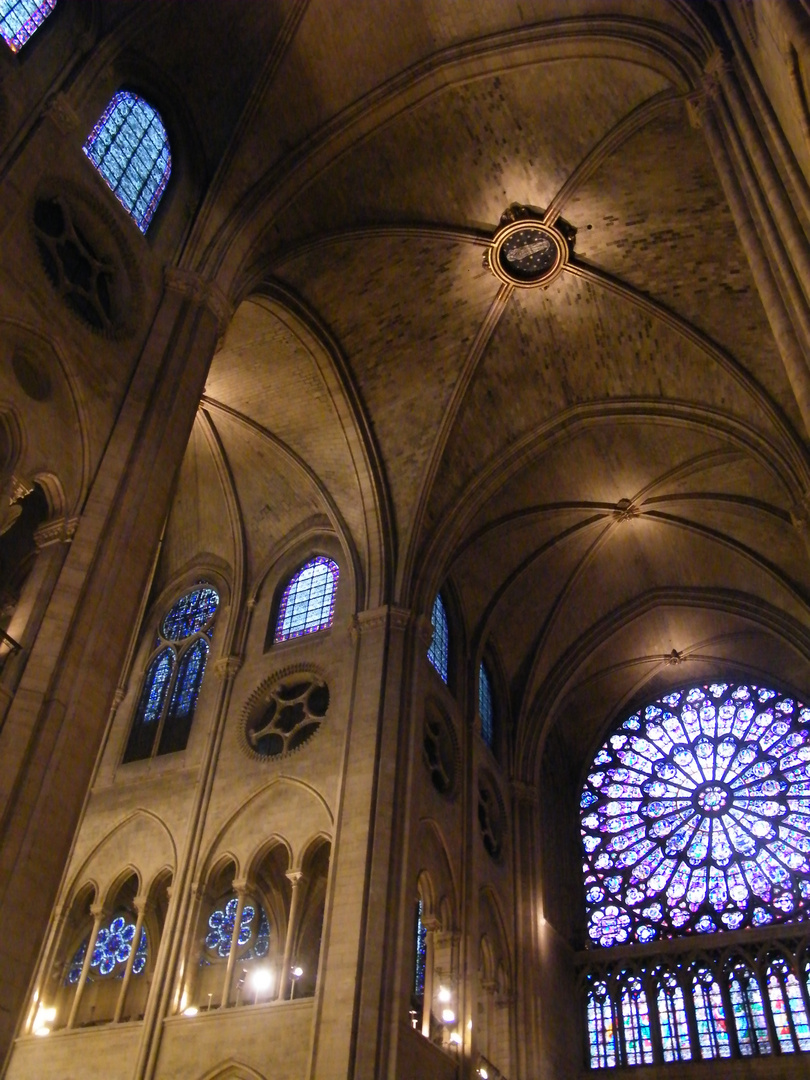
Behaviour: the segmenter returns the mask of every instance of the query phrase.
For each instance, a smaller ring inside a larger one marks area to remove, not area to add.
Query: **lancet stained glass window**
[[[729,1038],[724,1010],[721,990],[710,969],[700,965],[695,971],[693,977],[693,997],[700,1053],[703,1059],[723,1058],[730,1057]]]
[[[202,683],[219,600],[216,590],[206,583],[201,584],[181,596],[166,614],[161,623],[156,650],[147,668],[138,705],[123,758],[125,763],[185,749]]]
[[[481,723],[481,733],[484,740],[490,748],[494,749],[495,734],[494,725],[494,708],[491,684],[484,661],[482,661],[479,668],[479,712]]]
[[[445,608],[441,595],[437,593],[433,606],[431,617],[433,633],[427,656],[430,662],[441,678],[443,682],[447,683],[449,674],[449,626]]]
[[[171,173],[171,153],[167,134],[159,113],[139,95],[126,91],[116,93],[85,143],[83,150],[110,188],[144,234],[167,184]]]
[[[40,2],[33,0],[0,0],[0,33],[11,51],[16,53],[34,33],[55,8],[57,0],[47,0]]]
[[[683,992],[674,973],[665,971],[657,974],[657,996],[656,1001],[660,1025],[663,1060],[667,1062],[671,1061],[690,1060],[692,1055]]]
[[[810,900],[810,710],[789,696],[758,685],[715,683],[672,692],[628,717],[602,746],[595,758],[581,794],[581,829],[584,852],[584,879],[589,933],[592,943],[603,946],[804,919]]]
[[[729,981],[729,994],[734,1015],[739,1047],[742,1056],[771,1053],[771,1048],[761,991],[757,980],[746,964],[737,963],[732,966]]]
[[[339,569],[334,561],[324,556],[317,556],[309,561],[294,574],[285,588],[280,603],[274,639],[276,643],[319,631],[330,626],[333,620]]]
[[[414,997],[420,999],[424,996],[427,947],[427,929],[423,921],[423,903],[420,898],[416,903],[415,920],[415,955],[414,978]]]

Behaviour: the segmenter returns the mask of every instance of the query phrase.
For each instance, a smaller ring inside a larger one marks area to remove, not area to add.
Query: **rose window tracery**
[[[804,919],[810,900],[810,708],[765,686],[718,683],[670,693],[631,716],[609,738],[596,755],[580,798],[588,930],[592,942],[601,946]]]

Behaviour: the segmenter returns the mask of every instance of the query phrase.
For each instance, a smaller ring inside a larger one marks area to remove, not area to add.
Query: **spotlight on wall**
[[[255,969],[250,976],[250,982],[254,992],[254,1004],[258,1003],[259,995],[271,991],[275,983],[275,975],[272,969],[263,966]]]
[[[459,1032],[455,1031],[450,1034],[450,1043],[456,1046],[460,1046],[462,1042],[462,1038]]]
[[[450,989],[445,986],[440,986],[438,992],[438,1001],[442,1003],[449,1003],[451,1000],[451,993]]]
[[[443,1023],[448,1024],[454,1023],[456,1018],[454,1010],[450,1008],[447,1008],[442,1011],[442,1019]]]
[[[303,974],[303,968],[296,965],[290,968],[291,987],[290,994],[290,1000],[294,999],[294,994],[296,982]]]
[[[191,1005],[185,1008],[182,1012],[182,1015],[189,1017],[197,1016],[198,1012],[198,1007]]]
[[[56,1007],[45,1007],[40,1005],[34,1020],[32,1031],[36,1036],[44,1036],[49,1034],[51,1029],[48,1025],[56,1019]]]

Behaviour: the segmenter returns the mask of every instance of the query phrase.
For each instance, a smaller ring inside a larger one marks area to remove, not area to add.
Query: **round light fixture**
[[[506,211],[484,257],[485,263],[494,275],[505,284],[525,288],[548,285],[562,270],[567,263],[575,230],[559,219],[552,225],[543,221],[541,213],[529,207],[513,206]]]

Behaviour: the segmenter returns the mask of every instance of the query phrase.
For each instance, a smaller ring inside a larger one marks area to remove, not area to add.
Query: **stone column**
[[[129,986],[132,976],[132,971],[136,954],[139,944],[144,920],[148,905],[145,897],[136,897],[135,904],[137,915],[133,940],[127,961],[113,1019],[115,1023],[120,1022]]]
[[[99,905],[94,905],[91,909],[91,913],[94,917],[94,922],[87,946],[79,979],[77,983],[73,1001],[66,1026],[69,1029],[73,1027],[76,1018],[87,979],[101,924],[105,916],[105,909]]]
[[[287,924],[284,949],[278,983],[278,1000],[285,1000],[290,984],[290,975],[293,945],[297,934],[300,915],[300,903],[303,890],[301,886],[305,884],[304,875],[299,871],[289,871],[285,874],[292,886],[290,909]]]
[[[0,995],[0,1057],[8,1046],[45,930],[93,766],[170,499],[174,480],[186,447],[209,365],[228,311],[220,292],[192,274],[174,271],[167,275],[163,297],[97,472],[0,737],[0,920],[7,930],[0,945],[0,966],[4,973]]]
[[[538,920],[542,920],[542,901],[537,874],[538,850],[535,833],[535,822],[538,812],[537,792],[530,785],[517,781],[512,786],[513,847],[515,864],[516,946],[516,1028],[520,1033],[515,1046],[516,1053],[513,1059],[518,1077],[541,1076],[546,1074],[540,1066],[540,1050],[538,1032],[541,995],[537,980],[537,972],[541,956]]]
[[[230,995],[238,947],[238,940],[240,935],[242,918],[246,896],[247,884],[246,880],[234,881],[234,890],[236,894],[237,903],[234,921],[234,927],[232,932],[220,1007],[227,1008],[230,1003]]]

